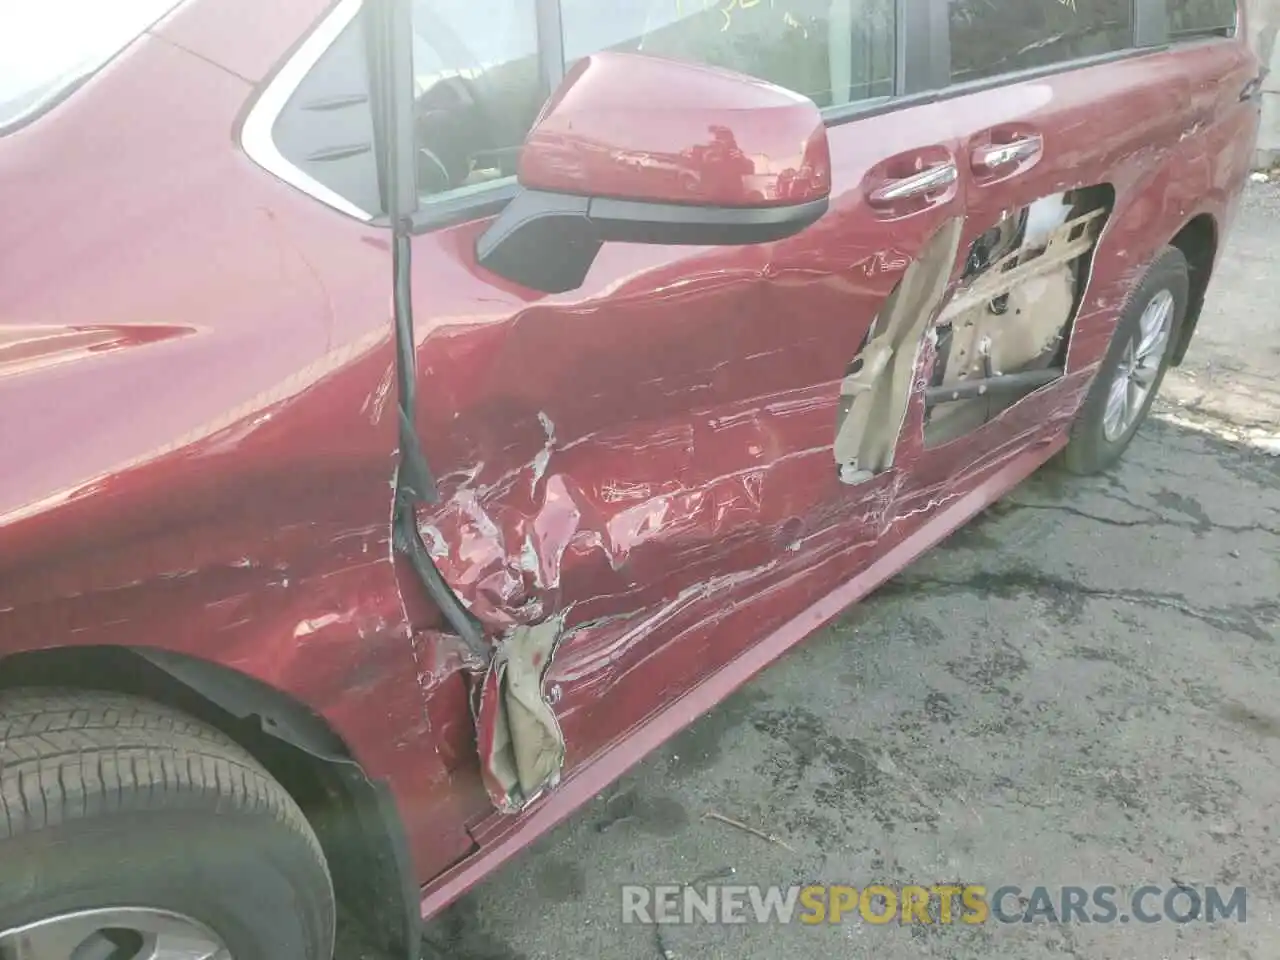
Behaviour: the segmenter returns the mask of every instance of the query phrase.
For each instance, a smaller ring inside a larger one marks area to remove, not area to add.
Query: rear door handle
[[[1044,148],[1044,138],[1037,133],[1005,143],[983,145],[975,149],[971,157],[971,163],[974,170],[981,174],[990,174],[999,172],[1008,167],[1017,165],[1040,154]]]
[[[920,172],[904,178],[888,181],[871,192],[869,199],[872,204],[882,206],[892,204],[899,201],[921,197],[954,184],[958,179],[958,170],[955,162],[948,162],[930,167]]]

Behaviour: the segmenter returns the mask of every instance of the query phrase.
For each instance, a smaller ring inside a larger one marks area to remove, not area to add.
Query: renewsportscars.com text
[[[1114,885],[1035,887],[948,884],[893,886],[808,885],[787,888],[744,885],[671,885],[622,887],[622,910],[624,923],[665,924],[788,924],[815,925],[857,922],[881,924],[1124,924],[1247,922],[1247,888],[1232,888],[1144,885],[1126,890]]]

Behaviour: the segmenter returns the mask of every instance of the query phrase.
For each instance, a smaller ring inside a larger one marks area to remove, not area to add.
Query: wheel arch
[[[250,752],[282,784],[306,814],[323,847],[342,911],[358,921],[365,935],[389,956],[417,960],[421,929],[418,889],[403,823],[387,785],[369,779],[342,740],[319,715],[286,694],[231,668],[177,653],[149,648],[94,647],[40,650],[15,654],[0,660],[0,688],[53,687],[116,692],[138,696],[183,711],[221,730]]]
[[[1216,260],[1220,237],[1219,225],[1211,213],[1202,213],[1188,221],[1169,243],[1180,250],[1186,258],[1190,269],[1190,298],[1187,314],[1178,334],[1171,360],[1173,366],[1181,365],[1193,338],[1201,316],[1208,286]]]

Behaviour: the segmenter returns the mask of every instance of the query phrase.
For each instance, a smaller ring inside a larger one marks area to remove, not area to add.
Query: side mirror
[[[816,106],[806,98],[768,83],[712,67],[629,54],[599,53],[578,62],[543,111],[524,144],[518,166],[519,193],[477,243],[480,265],[521,285],[552,294],[581,287],[602,244],[608,241],[676,245],[742,245],[775,241],[798,233],[826,213],[831,189],[831,162],[825,126]]]

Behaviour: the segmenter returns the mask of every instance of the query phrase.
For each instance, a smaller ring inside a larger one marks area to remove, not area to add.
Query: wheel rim
[[[64,914],[0,933],[0,957],[4,960],[233,960],[232,955],[217,935],[195,920],[160,910],[130,908],[83,911]]]
[[[1110,387],[1103,422],[1105,438],[1111,442],[1119,440],[1131,429],[1143,411],[1159,374],[1170,343],[1175,309],[1175,300],[1172,291],[1162,290],[1149,301],[1140,318],[1137,331],[1126,347]]]

